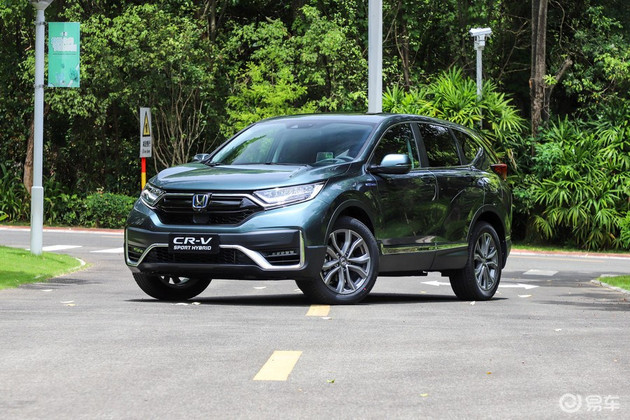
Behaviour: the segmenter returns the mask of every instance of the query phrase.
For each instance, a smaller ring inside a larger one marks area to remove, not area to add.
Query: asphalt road
[[[379,278],[371,295],[359,306],[311,307],[292,282],[215,281],[195,302],[175,304],[153,301],[136,286],[122,259],[122,235],[115,232],[74,233],[46,230],[43,243],[89,262],[91,268],[44,282],[0,292],[0,418],[287,418],[630,418],[630,296],[589,282],[603,274],[630,274],[630,259],[558,255],[512,255],[503,274],[502,285],[494,300],[486,302],[464,302],[456,300],[446,279],[436,275],[414,278]],[[0,244],[28,248],[29,231],[0,229]]]

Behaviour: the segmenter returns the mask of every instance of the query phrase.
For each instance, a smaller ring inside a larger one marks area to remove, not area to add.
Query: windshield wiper
[[[310,166],[309,164],[303,163],[294,163],[276,162],[265,162],[265,165],[272,165],[291,166]]]

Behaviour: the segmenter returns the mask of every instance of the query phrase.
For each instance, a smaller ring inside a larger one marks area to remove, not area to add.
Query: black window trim
[[[465,167],[470,165],[468,164],[462,164],[463,161],[461,148],[459,142],[449,126],[444,124],[441,124],[437,122],[429,122],[419,121],[415,124],[423,124],[434,125],[442,127],[448,130],[451,138],[454,142],[460,165],[448,166],[430,166],[428,159],[428,155],[426,151],[426,147],[422,136],[419,127],[416,127],[417,132],[419,139],[421,143],[421,152],[426,160],[426,169],[435,169],[456,168],[460,168]]]
[[[420,162],[420,166],[417,168],[412,168],[410,172],[415,172],[421,170],[428,170],[428,165],[424,164],[429,161],[426,157],[426,153],[423,148],[420,147],[420,141],[421,137],[418,129],[416,126],[416,121],[411,120],[409,121],[398,121],[388,126],[383,131],[375,145],[370,153],[369,158],[365,161],[367,162],[366,167],[370,168],[369,167],[373,164],[379,165],[380,162],[376,163],[372,162],[376,150],[380,144],[383,138],[388,132],[391,129],[399,125],[407,124],[411,126],[412,134],[413,134],[416,147],[416,151],[419,153],[418,160]]]
[[[449,127],[455,140],[460,158],[460,162],[464,162],[467,160],[460,140],[455,133],[456,131],[471,138],[477,145],[477,151],[474,158],[468,163],[460,166],[469,166],[476,167],[476,164],[485,150],[485,149],[481,144],[477,144],[479,140],[469,133],[463,130],[458,129]]]

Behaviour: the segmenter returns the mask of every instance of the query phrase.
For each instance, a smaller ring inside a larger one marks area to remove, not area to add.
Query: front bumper
[[[243,279],[292,279],[313,278],[318,275],[325,255],[325,246],[306,246],[303,231],[296,229],[275,229],[241,233],[215,233],[219,238],[219,254],[170,254],[168,248],[169,236],[170,232],[158,232],[136,227],[128,227],[125,231],[125,260],[132,272],[179,275],[188,277],[203,276],[214,278]]]

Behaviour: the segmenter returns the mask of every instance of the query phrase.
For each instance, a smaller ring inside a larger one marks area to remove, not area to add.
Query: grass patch
[[[44,252],[41,256],[37,256],[33,255],[28,251],[22,249],[0,246],[0,289],[16,287],[22,284],[37,282],[42,282],[53,277],[70,272],[75,271],[81,267],[81,263],[76,259],[67,255]]]
[[[621,288],[626,290],[630,290],[630,275],[626,275],[628,276],[608,277],[599,278],[599,282],[600,281],[609,285]]]

